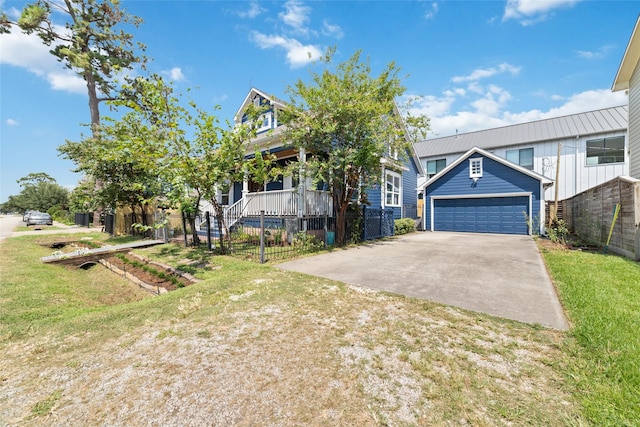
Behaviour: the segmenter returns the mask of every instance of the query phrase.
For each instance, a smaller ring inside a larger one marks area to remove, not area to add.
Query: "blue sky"
[[[486,1],[262,1],[121,0],[123,7],[145,21],[139,29],[129,28],[136,40],[147,45],[147,55],[153,60],[147,68],[172,80],[179,90],[192,89],[189,96],[203,109],[220,105],[219,117],[230,121],[252,86],[286,100],[285,87],[309,76],[309,53],[316,57],[328,47],[337,46],[336,61],[343,62],[359,49],[369,58],[375,74],[393,60],[400,68],[407,94],[423,97],[414,108],[431,118],[432,137],[460,133],[625,104],[627,100],[624,92],[611,93],[610,89],[640,10],[639,1],[522,0]],[[16,32],[0,36],[0,203],[21,190],[15,180],[32,172],[47,172],[65,187],[72,188],[81,177],[71,171],[74,165],[58,156],[57,147],[67,140],[77,141],[88,132],[89,113],[84,83],[59,65],[38,40]],[[14,17],[27,2],[0,0],[1,10]],[[110,114],[105,105],[101,107],[102,116]]]

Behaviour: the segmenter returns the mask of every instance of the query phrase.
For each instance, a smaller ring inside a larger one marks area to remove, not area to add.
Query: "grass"
[[[543,255],[549,267],[563,303],[569,314],[572,326],[566,348],[567,356],[565,371],[566,377],[580,392],[578,396],[583,406],[584,414],[593,426],[634,426],[640,419],[640,264],[616,256],[555,249],[557,250],[543,250]]]
[[[573,325],[568,334],[406,297],[368,291],[226,256],[211,257],[205,250],[168,245],[136,250],[144,256],[176,267],[187,260],[204,262],[188,268],[203,281],[158,297],[149,297],[116,276],[99,269],[73,270],[38,262],[40,257],[52,253],[45,243],[60,240],[60,236],[24,236],[0,243],[0,371],[0,425],[5,416],[35,425],[48,425],[52,413],[61,424],[79,423],[78,414],[90,417],[81,422],[93,424],[165,424],[181,419],[219,424],[372,425],[430,425],[465,424],[481,426],[506,425],[632,425],[640,417],[638,328],[640,324],[639,265],[617,257],[551,249],[543,251]],[[243,418],[197,418],[208,406],[202,402],[216,402],[216,414],[245,414]],[[10,406],[12,391],[22,396],[17,404]],[[151,407],[171,407],[171,411],[147,411]],[[91,234],[98,241],[106,236]]]
[[[61,228],[60,227],[45,225],[33,225],[31,226],[22,225],[15,227],[12,231],[16,232],[27,231],[33,231],[34,229],[51,230],[61,230]]]

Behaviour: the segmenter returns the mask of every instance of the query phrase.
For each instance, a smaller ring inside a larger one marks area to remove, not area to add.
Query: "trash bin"
[[[328,231],[327,234],[327,245],[333,245],[335,242],[335,232],[332,231]]]

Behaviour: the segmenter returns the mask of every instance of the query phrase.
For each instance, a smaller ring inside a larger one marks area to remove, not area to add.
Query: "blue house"
[[[225,222],[230,227],[242,218],[258,216],[262,210],[269,217],[307,218],[333,216],[333,203],[330,191],[326,188],[314,184],[311,179],[295,173],[288,176],[281,176],[265,185],[260,185],[252,181],[251,176],[246,176],[242,182],[228,183],[220,183],[218,190],[218,202],[225,206]],[[359,190],[366,192],[370,208],[392,209],[394,218],[418,218],[417,199],[417,183],[420,176],[424,175],[419,159],[412,146],[407,156],[400,157],[391,154],[380,160],[382,181],[380,185]],[[260,116],[256,138],[249,142],[246,154],[251,155],[257,150],[275,155],[277,163],[282,166],[292,163],[305,164],[307,153],[292,146],[285,136],[285,126],[279,121],[278,115],[287,104],[253,87],[247,95],[234,117],[234,123],[241,124],[247,120],[246,110],[251,105],[262,108],[266,111]],[[201,212],[212,211],[212,207],[204,201],[201,205]]]
[[[544,233],[545,215],[544,193],[546,188],[553,185],[553,181],[528,169],[479,148],[474,147],[461,156],[427,181],[421,188],[424,198],[424,208],[423,222],[424,230],[513,234],[540,234]]]

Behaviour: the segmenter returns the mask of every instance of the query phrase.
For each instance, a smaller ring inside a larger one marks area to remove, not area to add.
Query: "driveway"
[[[296,271],[373,289],[420,298],[527,323],[535,323],[565,331],[569,326],[534,240],[528,236],[464,233],[432,232],[414,233],[387,241],[376,242],[347,249],[337,249],[330,253],[304,258],[279,264],[282,269]]]

